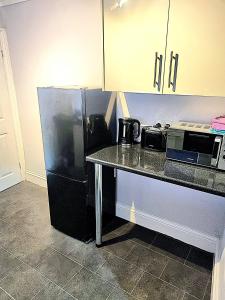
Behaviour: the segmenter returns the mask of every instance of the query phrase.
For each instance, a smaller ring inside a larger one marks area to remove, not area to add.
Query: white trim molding
[[[6,6],[19,3],[21,2],[30,1],[28,0],[1,0],[0,3],[0,7]]]
[[[26,180],[40,186],[47,188],[47,182],[46,177],[38,175],[30,171],[26,171]]]
[[[220,295],[222,287],[221,286],[220,274],[221,269],[220,256],[220,244],[218,240],[217,247],[214,260],[214,265],[212,277],[212,282],[211,299],[214,300],[219,300]]]
[[[224,236],[218,241],[214,264],[212,286],[212,290],[211,299],[214,300],[224,300],[225,298],[225,229],[224,232]]]
[[[8,45],[7,37],[5,29],[1,28],[0,29],[0,48],[3,52],[3,60],[5,68],[7,84],[8,85],[9,97],[13,119],[15,135],[16,139],[18,154],[21,171],[22,180],[26,179],[25,178],[25,160],[23,142],[22,137],[22,133],[20,123],[16,93],[14,84],[12,68],[9,50]]]
[[[125,205],[122,205],[117,203],[116,208],[116,214],[117,216],[150,229],[159,232],[197,247],[209,252],[216,253],[218,238],[214,237],[198,231],[193,230],[187,227],[171,222],[167,220],[156,217],[145,213],[134,208],[129,207]]]

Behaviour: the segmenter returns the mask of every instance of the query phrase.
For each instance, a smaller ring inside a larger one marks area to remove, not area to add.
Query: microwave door
[[[217,167],[220,155],[220,150],[222,142],[222,137],[220,136],[216,136],[215,139],[213,150],[211,162],[211,166],[216,167]]]
[[[193,152],[200,153],[212,156],[214,144],[215,142],[215,136],[210,134],[197,133],[193,132],[187,132],[189,131],[185,132],[184,144],[183,149],[187,151],[191,151]]]

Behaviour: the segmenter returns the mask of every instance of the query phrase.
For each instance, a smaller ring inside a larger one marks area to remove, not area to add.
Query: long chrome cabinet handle
[[[169,78],[168,87],[170,88],[172,85],[172,91],[174,92],[176,91],[176,87],[177,77],[178,67],[179,55],[177,54],[176,53],[174,57],[173,51],[171,51],[170,60],[169,74]],[[174,64],[173,79],[171,82],[172,74],[172,69],[173,61],[175,62]]]
[[[158,56],[158,52],[156,52],[155,55],[155,60],[154,77],[154,82],[153,86],[156,87],[157,85],[157,90],[159,91],[161,90],[162,74],[163,58],[163,56],[161,55]],[[158,71],[158,81],[157,78],[157,69]],[[159,71],[158,68],[158,61],[159,63]]]

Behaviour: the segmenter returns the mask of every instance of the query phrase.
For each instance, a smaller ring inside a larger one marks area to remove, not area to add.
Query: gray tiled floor
[[[46,189],[24,182],[10,189],[0,193],[0,300],[8,299],[59,300],[85,299],[102,300],[140,300],[144,299],[155,300],[209,300],[210,296],[212,261],[213,255],[178,241],[120,219],[108,226],[104,236],[104,246],[100,249],[95,247],[94,242],[88,245],[64,235],[50,226],[47,195]]]

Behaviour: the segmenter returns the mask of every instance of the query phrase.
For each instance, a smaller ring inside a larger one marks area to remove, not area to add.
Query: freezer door
[[[51,222],[52,226],[70,236],[83,241],[87,241],[94,236],[95,228],[95,219],[94,208],[89,206],[88,201],[88,185],[87,181],[81,182],[73,180],[47,172],[49,203]]]
[[[78,180],[85,180],[84,138],[84,133],[83,118],[84,108],[82,94],[82,90],[78,89],[48,88],[39,88],[38,93],[40,112],[42,131],[44,149],[46,170],[59,175]]]

